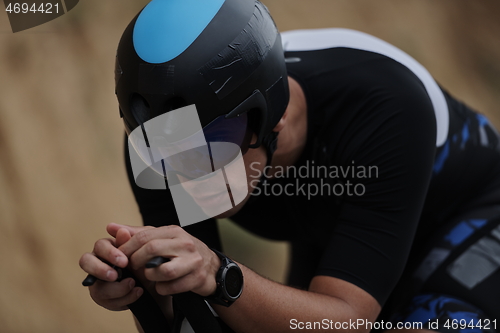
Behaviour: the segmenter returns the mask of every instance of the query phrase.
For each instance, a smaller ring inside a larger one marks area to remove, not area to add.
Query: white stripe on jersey
[[[436,144],[438,147],[443,145],[447,139],[449,128],[449,117],[448,106],[445,98],[441,90],[431,75],[423,66],[410,56],[401,50],[390,44],[380,39],[365,33],[348,29],[334,28],[327,29],[298,30],[283,32],[282,37],[283,47],[285,51],[308,51],[342,47],[356,49],[378,53],[393,59],[410,69],[423,83],[432,102],[435,113],[437,128]]]

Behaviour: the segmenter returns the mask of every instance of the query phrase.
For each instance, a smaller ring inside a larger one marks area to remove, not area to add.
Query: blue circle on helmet
[[[186,50],[202,32],[215,16],[223,4],[225,0],[153,0],[144,8],[138,17],[135,24],[133,34],[133,42],[135,50],[141,59],[150,63],[163,63],[172,60]]]

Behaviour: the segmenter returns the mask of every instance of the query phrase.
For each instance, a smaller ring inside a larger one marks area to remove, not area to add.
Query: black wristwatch
[[[214,294],[204,298],[213,303],[228,307],[236,301],[241,295],[243,288],[243,275],[241,270],[237,264],[229,258],[220,252],[214,249],[211,250],[220,258],[221,265],[216,275],[217,288]]]

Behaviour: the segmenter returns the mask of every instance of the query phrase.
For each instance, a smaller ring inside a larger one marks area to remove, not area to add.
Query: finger
[[[119,309],[117,310],[124,310],[128,309],[128,305],[133,303],[139,299],[142,295],[144,292],[143,288],[137,287],[133,289],[132,290],[132,291],[124,297],[112,300],[109,301],[110,305],[110,307],[115,307]]]
[[[129,230],[124,228],[121,228],[117,231],[116,236],[116,246],[118,247],[122,245],[132,238],[130,237],[132,237]]]
[[[142,247],[147,243],[154,239],[171,239],[179,236],[184,230],[178,226],[165,226],[165,227],[145,229],[133,235],[131,239],[127,242],[119,247],[119,248],[125,255],[129,257],[136,251]]]
[[[107,225],[106,229],[109,234],[115,238],[118,231],[118,230],[123,228],[129,231],[131,235],[132,236],[141,231],[149,229],[153,229],[153,227],[149,226],[142,226],[144,227],[136,226],[130,226],[113,223],[111,223]]]
[[[149,241],[133,253],[130,257],[130,262],[133,269],[138,269],[145,266],[151,259],[158,256],[168,258],[173,258],[177,257],[182,254],[185,250],[183,247],[186,242],[185,240],[177,238],[169,239],[153,239]]]
[[[121,297],[112,299],[103,299],[99,298],[99,295],[91,295],[92,299],[98,304],[110,310],[117,311],[124,310],[128,309],[127,305],[133,303],[139,299],[142,295],[144,291],[141,287],[135,287],[125,295]]]
[[[165,296],[166,295],[172,295],[195,290],[200,287],[200,283],[198,278],[194,274],[190,274],[185,276],[181,278],[166,282],[156,282],[155,288],[158,294]]]
[[[132,278],[128,278],[118,282],[111,282],[97,281],[94,285],[89,288],[92,297],[104,301],[111,300],[121,298],[127,295],[135,286],[135,280]]]
[[[100,239],[95,243],[93,253],[99,258],[108,262],[112,265],[115,265],[122,268],[126,267],[128,264],[128,259],[123,252],[117,249],[115,239],[105,238],[107,239]]]
[[[106,281],[115,281],[118,277],[118,272],[110,266],[98,258],[93,254],[89,253],[85,253],[80,259],[79,263],[81,268],[87,273],[92,275],[97,278]]]
[[[145,270],[145,277],[150,281],[155,281],[159,282],[172,281],[183,277],[187,275],[192,272],[195,268],[186,260],[181,260],[180,258],[176,258],[167,263],[162,264],[158,267]]]
[[[170,261],[172,259],[168,258],[157,256],[148,261],[145,265],[145,268],[155,268],[166,262]]]

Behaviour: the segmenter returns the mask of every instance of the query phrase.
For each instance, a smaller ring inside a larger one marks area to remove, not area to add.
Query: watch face
[[[242,288],[242,275],[240,270],[236,267],[230,267],[226,273],[225,280],[225,284],[226,290],[229,296],[232,297],[238,297],[241,292]]]

